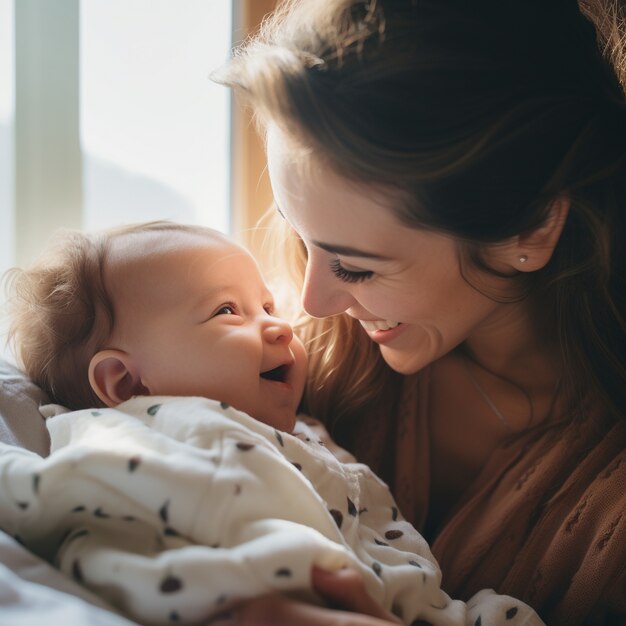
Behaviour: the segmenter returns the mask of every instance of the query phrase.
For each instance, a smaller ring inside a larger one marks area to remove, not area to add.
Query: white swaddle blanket
[[[441,573],[424,539],[402,518],[385,484],[361,463],[340,461],[328,450],[318,428],[299,422],[293,434],[282,433],[238,411],[203,398],[137,397],[113,409],[94,409],[60,414],[47,420],[53,451],[46,459],[20,448],[0,443],[0,526],[32,550],[143,624],[195,624],[241,600],[278,590],[319,601],[311,590],[310,573],[312,565],[334,570],[348,565],[360,570],[370,595],[409,624],[419,619],[440,626],[543,624],[529,607],[509,597],[483,590],[467,603],[451,600],[440,588]]]

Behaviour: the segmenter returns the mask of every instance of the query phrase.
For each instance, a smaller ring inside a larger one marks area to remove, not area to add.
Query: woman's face
[[[308,257],[302,300],[305,310],[314,317],[324,317],[345,313],[358,320],[371,339],[379,344],[383,358],[395,370],[403,374],[413,373],[448,352],[475,333],[491,332],[511,323],[511,305],[499,304],[479,291],[503,294],[508,281],[488,274],[472,271],[472,282],[480,287],[480,291],[468,284],[461,274],[458,249],[454,239],[445,235],[403,225],[392,213],[393,201],[369,188],[338,176],[327,166],[307,157],[305,165],[299,157],[294,159],[290,143],[276,128],[270,128],[268,138],[269,173],[277,207],[305,244]]]

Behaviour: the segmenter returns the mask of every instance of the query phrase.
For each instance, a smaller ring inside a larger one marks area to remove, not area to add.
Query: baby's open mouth
[[[263,379],[281,382],[286,382],[287,375],[289,370],[289,365],[284,364],[272,369],[261,373],[260,375]]]

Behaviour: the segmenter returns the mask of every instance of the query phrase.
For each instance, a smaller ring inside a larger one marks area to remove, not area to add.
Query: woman
[[[338,439],[389,481],[406,517],[428,537],[442,568],[445,591],[464,600],[487,586],[531,604],[548,624],[626,624],[626,260],[624,255],[626,187],[626,101],[616,68],[624,70],[626,58],[618,40],[625,9],[579,5],[573,0],[482,0],[470,3],[459,0],[302,0],[287,3],[239,53],[219,78],[247,95],[266,133],[270,176],[277,205],[301,264],[302,306],[310,316],[300,326],[313,358],[305,409],[328,421]],[[239,623],[340,624],[341,614],[272,598],[241,610]],[[343,582],[318,574],[318,588],[345,608],[377,614],[342,588]],[[386,624],[380,613],[376,618],[350,615],[350,625]],[[614,66],[603,55],[590,16],[594,18]]]

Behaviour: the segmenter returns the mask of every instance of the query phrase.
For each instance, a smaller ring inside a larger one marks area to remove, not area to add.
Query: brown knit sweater
[[[591,417],[588,421],[528,433],[496,449],[479,475],[438,532],[432,548],[443,572],[443,587],[453,597],[466,600],[483,587],[519,598],[533,606],[548,626],[607,625],[626,625],[626,419],[617,424]],[[355,443],[356,454],[379,470],[389,483],[405,516],[419,528],[423,528],[428,509],[429,489],[429,450],[428,407],[429,375],[425,373],[407,379],[403,396],[392,419],[379,419],[367,430],[369,436]],[[396,449],[395,458],[381,456],[381,449]]]

